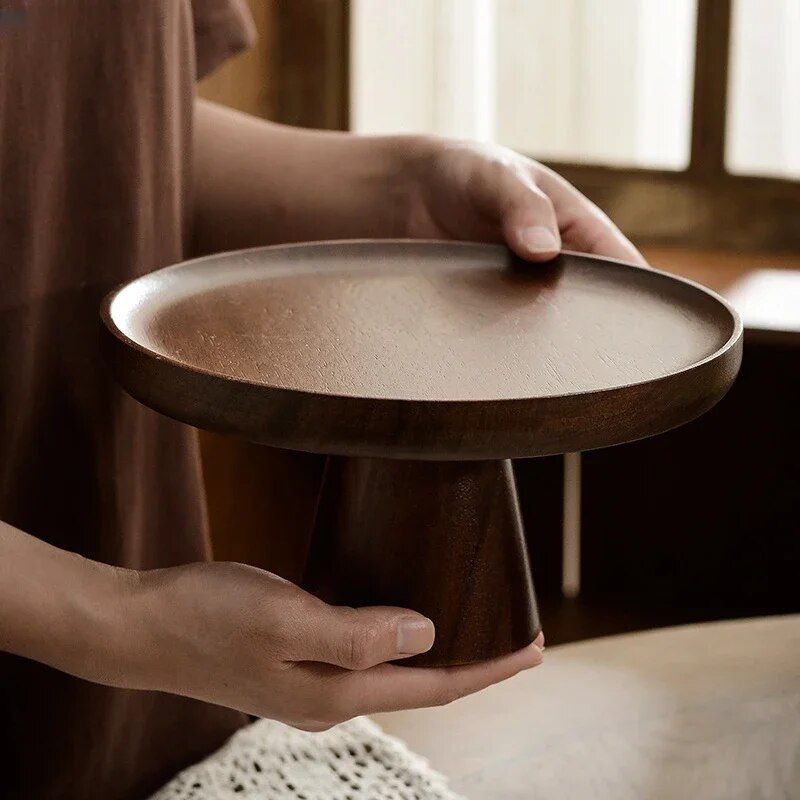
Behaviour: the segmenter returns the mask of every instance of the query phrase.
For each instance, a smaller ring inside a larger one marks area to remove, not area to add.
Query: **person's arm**
[[[541,663],[543,638],[522,651],[490,662],[455,668],[410,668],[384,663],[428,650],[434,639],[433,623],[411,610],[384,607],[357,609],[329,606],[274,574],[236,563],[200,563],[146,572],[113,568],[51,546],[0,522],[0,649],[36,660],[88,680],[120,687],[165,691],[215,703],[315,731],[360,714],[446,703]]]
[[[54,547],[0,521],[0,650],[27,657],[81,677],[94,676],[95,680],[113,684],[117,669],[112,661],[116,653],[125,661],[126,630],[119,620],[124,618],[124,601],[136,573],[116,569]]]
[[[552,258],[562,247],[642,263],[644,259],[605,215],[555,172],[506,148],[432,136],[360,136],[355,134],[305,130],[274,124],[200,99],[195,103],[194,180],[195,249],[204,253],[279,242],[369,237],[382,238],[441,238],[507,242],[521,257],[536,261]]]

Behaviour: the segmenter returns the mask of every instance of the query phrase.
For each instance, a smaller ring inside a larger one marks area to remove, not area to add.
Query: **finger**
[[[534,643],[512,654],[488,661],[459,667],[416,668],[385,664],[360,673],[351,673],[341,678],[337,686],[338,715],[342,717],[388,711],[443,705],[486,688],[542,663],[543,653]]]
[[[542,261],[554,258],[560,250],[561,242],[556,214],[552,203],[527,172],[510,164],[491,162],[472,185],[475,192],[474,201],[479,211],[485,216],[497,222],[504,239],[510,248],[523,259],[533,261]]]
[[[521,258],[531,261],[545,261],[554,258],[561,250],[561,238],[555,210],[551,201],[538,187],[532,185],[524,188],[510,203],[502,219],[503,234],[507,244]]]
[[[435,636],[434,624],[427,618],[411,610],[393,607],[380,607],[354,608],[331,606],[320,602],[298,624],[297,643],[292,655],[292,660],[321,662],[353,670],[364,670],[381,663],[426,652],[432,646]]]
[[[646,260],[610,219],[594,204],[566,180],[550,169],[541,165],[537,165],[535,178],[537,183],[553,203],[565,248],[587,253],[614,258],[641,265],[646,265]]]

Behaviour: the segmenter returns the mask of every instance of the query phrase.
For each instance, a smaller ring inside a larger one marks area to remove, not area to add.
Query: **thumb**
[[[431,648],[436,634],[431,620],[418,613],[406,609],[391,607],[381,607],[353,608],[332,606],[321,603],[305,619],[300,634],[302,654],[295,660],[304,660],[322,662],[353,670],[364,670],[381,663],[425,652]]]
[[[545,261],[557,256],[561,247],[561,240],[556,213],[550,200],[539,188],[534,185],[529,187],[521,188],[514,196],[502,218],[503,235],[509,247],[522,258],[531,261]]]

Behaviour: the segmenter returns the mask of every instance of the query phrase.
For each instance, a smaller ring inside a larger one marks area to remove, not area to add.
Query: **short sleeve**
[[[196,47],[197,77],[202,78],[227,59],[253,44],[256,38],[256,30],[245,0],[191,0]]]

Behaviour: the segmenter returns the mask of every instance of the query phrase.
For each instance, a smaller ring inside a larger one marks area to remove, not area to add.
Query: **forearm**
[[[398,666],[385,663],[427,651],[435,639],[432,622],[409,608],[378,607],[357,609],[330,606],[283,579],[253,567],[229,563],[197,563],[142,572],[118,570],[57,549],[0,522],[0,647],[89,680],[119,687],[169,692],[279,720],[309,730],[321,730],[356,715],[440,704],[479,690],[542,662],[541,636],[531,646],[492,661],[441,670]]]
[[[0,521],[0,649],[38,661],[79,676],[107,682],[115,682],[118,659],[125,654],[120,635],[124,627],[121,610],[125,585],[137,574],[119,570],[51,546]]]
[[[343,133],[305,130],[274,124],[199,99],[196,103],[194,151],[195,249],[201,253],[281,242],[343,238],[403,236],[408,187],[404,185],[402,161],[413,157],[416,137],[404,139],[404,147],[397,147],[401,137],[366,137]]]

